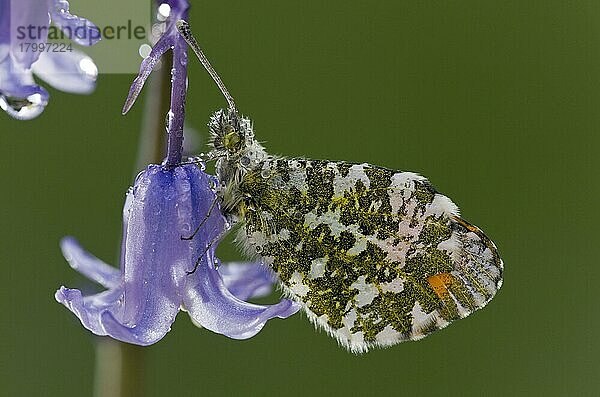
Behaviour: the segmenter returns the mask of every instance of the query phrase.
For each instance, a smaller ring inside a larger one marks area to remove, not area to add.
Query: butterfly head
[[[190,46],[218,87],[228,103],[228,110],[221,109],[214,113],[208,125],[211,137],[211,145],[213,149],[210,155],[211,159],[217,159],[217,163],[224,169],[228,167],[235,170],[226,174],[237,174],[245,169],[252,168],[261,162],[266,155],[264,149],[254,138],[251,121],[238,114],[234,100],[196,41],[187,22],[179,19],[176,24],[179,33]]]
[[[230,163],[239,163],[243,166],[249,166],[262,158],[264,153],[264,149],[254,138],[254,134],[251,121],[248,119],[240,116],[236,110],[231,108],[227,110],[221,109],[214,113],[209,123],[209,129],[211,137],[211,145],[213,149],[213,157],[219,159],[225,159]]]
[[[208,125],[211,137],[211,145],[215,151],[218,157],[234,158],[239,156],[244,150],[247,145],[252,141],[253,134],[249,119],[241,118],[233,108],[227,110],[221,109],[214,113]]]

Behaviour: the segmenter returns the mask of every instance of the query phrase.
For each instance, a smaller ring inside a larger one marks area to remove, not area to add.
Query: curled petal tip
[[[72,289],[66,288],[65,286],[61,286],[55,293],[55,298],[57,302],[62,303],[66,305],[66,303],[71,301],[77,297],[77,296],[81,296],[81,295],[80,291]]]

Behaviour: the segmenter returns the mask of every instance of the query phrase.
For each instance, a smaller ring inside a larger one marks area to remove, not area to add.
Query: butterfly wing
[[[388,346],[407,340],[417,340],[486,305],[501,286],[503,265],[494,244],[481,230],[462,219],[456,206],[450,199],[436,191],[425,178],[410,172],[398,172],[365,164],[294,159],[274,159],[264,163],[262,169],[247,173],[241,186],[242,194],[248,198],[244,238],[250,250],[256,250],[279,276],[284,291],[292,298],[301,303],[309,318],[333,336],[344,346],[355,352],[365,352],[372,346]]]

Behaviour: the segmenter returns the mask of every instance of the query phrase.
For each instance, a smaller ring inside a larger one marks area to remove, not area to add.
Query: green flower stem
[[[143,362],[144,348],[139,346],[123,343],[107,337],[97,338],[96,349],[96,365],[94,377],[94,397],[121,397],[140,396],[144,395],[143,390],[143,377],[144,369]]]

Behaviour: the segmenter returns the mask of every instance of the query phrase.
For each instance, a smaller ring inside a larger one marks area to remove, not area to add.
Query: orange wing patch
[[[439,273],[434,275],[427,278],[429,284],[440,299],[445,299],[443,298],[449,297],[449,286],[454,282],[454,278],[451,274],[447,273]]]
[[[434,292],[442,302],[443,306],[441,309],[442,316],[448,320],[452,320],[460,317],[456,303],[452,297],[450,291],[451,288],[456,282],[455,278],[449,273],[439,273],[427,278],[427,281]]]

